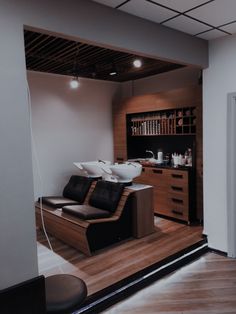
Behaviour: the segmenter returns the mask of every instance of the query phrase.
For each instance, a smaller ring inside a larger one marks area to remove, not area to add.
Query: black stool
[[[46,301],[47,313],[56,314],[70,314],[74,311],[78,309],[87,296],[87,289],[86,285],[84,281],[74,276],[65,274],[58,274],[60,275],[55,275],[45,278]]]

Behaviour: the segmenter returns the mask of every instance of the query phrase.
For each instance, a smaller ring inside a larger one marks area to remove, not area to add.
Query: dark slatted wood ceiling
[[[165,72],[182,67],[182,65],[154,59],[141,57],[136,55],[99,47],[54,36],[26,30],[24,31],[25,39],[26,65],[28,70],[44,72],[65,75],[82,77],[121,82],[137,79]],[[134,68],[132,62],[137,58],[142,60],[143,64],[141,68]],[[110,73],[115,70],[117,74],[111,77]]]

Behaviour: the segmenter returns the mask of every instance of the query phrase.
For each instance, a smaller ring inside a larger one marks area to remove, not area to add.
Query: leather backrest
[[[100,180],[102,181],[98,181],[93,192],[92,193],[89,202],[90,205],[110,212],[114,212],[116,209],[124,189],[124,185],[123,184],[106,181]]]
[[[65,187],[63,191],[63,196],[70,199],[74,200],[80,203],[81,204],[83,203],[85,199],[90,187],[93,180],[91,178],[87,178],[87,177],[73,175]]]

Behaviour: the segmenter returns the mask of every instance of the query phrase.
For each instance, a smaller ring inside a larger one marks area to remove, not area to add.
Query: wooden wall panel
[[[152,94],[131,97],[119,104],[114,104],[113,109],[114,145],[114,161],[127,160],[127,150],[126,127],[126,114],[152,111],[193,106],[197,108],[196,112],[197,120],[196,143],[196,165],[197,207],[197,213],[198,219],[202,220],[203,206],[203,168],[202,145],[202,86],[194,86],[190,87],[178,89]]]

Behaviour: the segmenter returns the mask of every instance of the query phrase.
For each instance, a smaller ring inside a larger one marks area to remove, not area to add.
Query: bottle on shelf
[[[191,167],[192,165],[192,152],[191,148],[189,148],[185,151],[184,160],[185,158],[185,163],[186,165]]]
[[[130,130],[131,136],[156,135],[185,135],[192,134],[192,135],[196,133],[196,107],[184,107],[181,108],[161,110],[154,112],[149,112],[138,115],[131,116]]]

